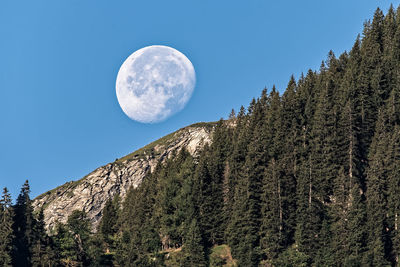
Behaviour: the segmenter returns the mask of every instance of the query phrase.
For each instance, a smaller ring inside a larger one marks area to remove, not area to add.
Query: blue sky
[[[96,168],[127,154],[158,138],[187,125],[202,121],[214,121],[227,116],[232,108],[238,110],[241,104],[247,106],[252,97],[257,97],[264,87],[271,88],[274,83],[282,93],[292,73],[297,77],[309,68],[318,69],[331,48],[338,55],[351,47],[357,35],[362,32],[363,22],[372,17],[375,9],[379,6],[386,12],[391,2],[358,0],[346,1],[269,1],[261,0],[239,1],[186,1],[162,0],[158,1],[42,0],[29,1],[1,0],[0,8],[0,186],[9,188],[15,199],[25,179],[29,179],[33,197],[68,181],[77,180]],[[156,124],[143,124],[130,120],[119,107],[115,92],[115,80],[120,66],[131,53],[142,47],[155,44],[171,46],[185,54],[192,62],[196,70],[197,84],[192,97],[184,110],[163,122]],[[394,7],[398,6],[400,1],[393,1]]]

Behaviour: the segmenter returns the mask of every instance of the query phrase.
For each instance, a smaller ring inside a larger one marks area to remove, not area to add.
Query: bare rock
[[[192,155],[196,155],[205,144],[211,142],[211,135],[215,125],[214,123],[199,123],[179,130],[156,141],[116,161],[100,167],[78,181],[69,182],[39,196],[32,202],[35,210],[39,209],[43,207],[46,226],[50,232],[55,227],[57,222],[66,223],[68,216],[75,210],[82,210],[86,212],[92,223],[94,231],[101,218],[103,209],[107,200],[114,197],[118,193],[123,200],[130,186],[136,187],[139,186],[145,176],[149,171],[153,171],[158,162],[161,162],[170,157],[183,148],[187,149]]]

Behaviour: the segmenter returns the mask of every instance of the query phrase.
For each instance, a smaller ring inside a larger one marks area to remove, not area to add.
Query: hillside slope
[[[95,229],[102,215],[102,211],[107,200],[117,194],[124,198],[127,191],[131,186],[136,187],[140,184],[148,171],[152,171],[159,161],[162,161],[183,148],[187,150],[194,156],[204,144],[211,142],[211,134],[216,123],[199,123],[183,128],[160,139],[126,156],[104,166],[98,168],[80,180],[68,182],[37,197],[33,202],[34,209],[37,210],[43,207],[46,226],[49,230],[53,229],[57,222],[65,223],[69,215],[75,210],[84,210],[90,219],[94,228]]]

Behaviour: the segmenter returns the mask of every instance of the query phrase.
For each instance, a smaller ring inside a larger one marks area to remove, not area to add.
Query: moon
[[[126,115],[133,120],[144,123],[153,123],[160,122],[164,120],[183,109],[191,97],[195,87],[196,79],[195,71],[193,65],[187,57],[176,49],[167,46],[157,45],[152,45],[140,49],[131,54],[120,67],[116,81],[116,93],[119,104]]]

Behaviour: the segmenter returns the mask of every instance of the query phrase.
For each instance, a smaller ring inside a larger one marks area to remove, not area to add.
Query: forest
[[[124,200],[117,196],[107,201],[98,229],[92,229],[84,211],[75,211],[64,225],[59,223],[55,230],[49,233],[45,230],[42,211],[33,211],[28,181],[23,186],[14,205],[6,188],[0,200],[0,266],[303,266],[399,266],[400,241],[400,8],[391,7],[385,14],[377,8],[372,20],[365,22],[362,35],[357,37],[351,50],[336,56],[331,50],[318,71],[310,70],[296,80],[292,75],[285,91],[281,95],[276,88],[266,89],[245,108],[231,112],[228,119],[215,123],[212,144],[205,146],[200,155],[194,156],[183,149],[164,162],[160,162],[153,172],[149,172],[139,187],[130,189]]]

